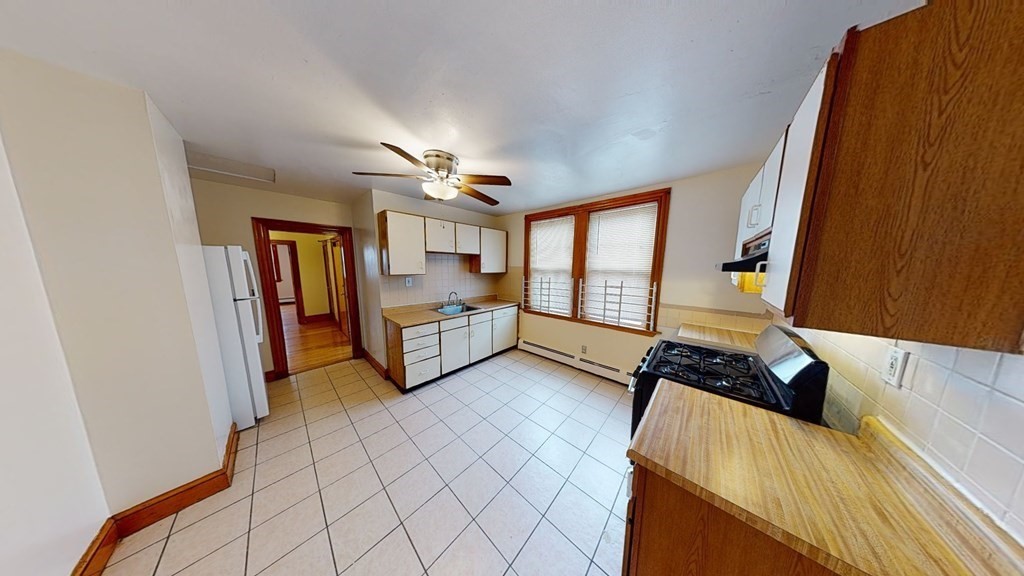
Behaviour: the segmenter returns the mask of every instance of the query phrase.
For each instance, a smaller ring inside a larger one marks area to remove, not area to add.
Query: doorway
[[[257,260],[267,308],[267,325],[274,369],[266,375],[268,379],[275,379],[362,356],[355,282],[351,228],[257,218],[253,218]]]

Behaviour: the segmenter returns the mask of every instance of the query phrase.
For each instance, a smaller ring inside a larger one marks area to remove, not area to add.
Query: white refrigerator
[[[224,367],[233,419],[239,430],[255,426],[257,419],[269,415],[266,386],[259,353],[259,344],[263,341],[262,310],[256,277],[249,254],[239,246],[204,246],[203,250],[213,304],[215,319]]]

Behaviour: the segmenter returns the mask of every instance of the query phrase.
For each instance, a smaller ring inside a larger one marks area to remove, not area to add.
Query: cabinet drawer
[[[506,317],[511,316],[515,316],[517,313],[517,307],[511,306],[512,307],[503,308],[496,310],[492,312],[494,319]]]
[[[440,347],[435,345],[426,348],[422,348],[418,350],[407,352],[404,355],[404,365],[408,366],[417,362],[439,355],[440,351]]]
[[[406,380],[405,387],[408,389],[428,381],[440,377],[440,357],[437,356],[406,366]]]
[[[404,341],[403,344],[403,353],[407,353],[439,345],[439,337],[435,334],[431,334]]]
[[[402,336],[403,340],[407,340],[429,334],[436,334],[438,331],[438,323],[431,323],[422,325],[405,328],[402,331]]]
[[[461,317],[440,321],[440,330],[445,331],[460,327],[467,326],[468,324],[468,317]]]
[[[492,319],[492,312],[488,311],[470,316],[469,318],[469,322],[471,325],[491,321]]]

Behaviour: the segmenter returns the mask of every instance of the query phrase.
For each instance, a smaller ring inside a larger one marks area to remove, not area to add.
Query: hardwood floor
[[[352,358],[351,340],[330,320],[317,321],[299,325],[297,317],[295,304],[281,304],[281,310],[289,372],[294,374],[329,365]]]

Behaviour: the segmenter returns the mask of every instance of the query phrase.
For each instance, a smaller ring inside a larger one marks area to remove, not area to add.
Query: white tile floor
[[[104,574],[108,576],[141,575],[395,575],[617,575],[621,570],[626,492],[624,480],[630,409],[625,387],[520,351],[511,351],[403,395],[362,361],[345,362],[270,384],[271,415],[241,435],[233,486],[119,542]]]

